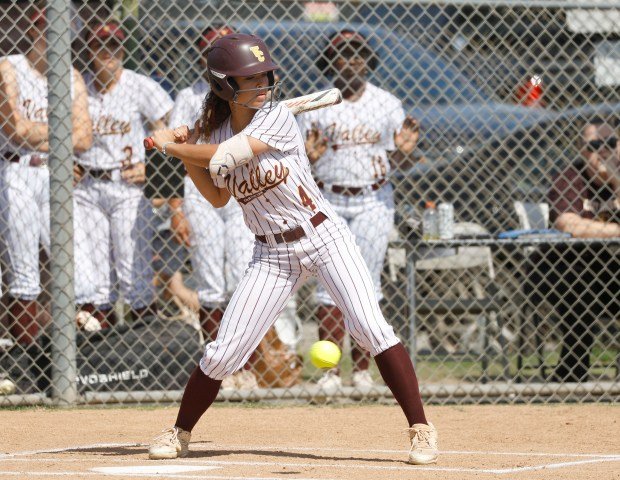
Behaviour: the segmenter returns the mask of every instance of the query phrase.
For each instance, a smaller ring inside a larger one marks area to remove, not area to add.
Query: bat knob
[[[154,142],[152,138],[153,137],[148,137],[144,139],[143,143],[144,147],[146,150],[150,150],[154,148]]]

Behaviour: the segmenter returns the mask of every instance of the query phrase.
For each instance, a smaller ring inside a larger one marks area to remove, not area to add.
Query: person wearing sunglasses
[[[535,262],[536,268],[530,278],[537,290],[553,307],[560,323],[563,344],[558,364],[551,380],[574,382],[587,381],[589,377],[590,353],[594,340],[592,326],[597,318],[606,317],[613,318],[620,313],[620,252],[617,246],[604,247],[587,245],[542,248]],[[620,167],[617,131],[603,119],[595,118],[584,123],[579,141],[580,157],[557,175],[548,194],[550,209],[550,219],[554,227],[577,238],[596,238],[607,239],[620,238]]]

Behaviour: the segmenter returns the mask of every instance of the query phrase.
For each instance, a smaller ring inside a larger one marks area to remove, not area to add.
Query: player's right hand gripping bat
[[[285,100],[280,103],[287,107],[294,115],[338,104],[342,102],[342,96],[341,91],[337,88],[333,88],[326,90],[317,92]],[[148,150],[154,148],[154,143],[152,137],[147,137],[144,141],[144,147]],[[190,136],[192,132],[190,129]]]

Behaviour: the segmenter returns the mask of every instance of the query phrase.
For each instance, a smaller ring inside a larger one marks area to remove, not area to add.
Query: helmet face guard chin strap
[[[281,82],[279,81],[274,84],[267,87],[236,90],[232,102],[240,106],[256,110],[260,110],[265,109],[268,105],[268,111],[272,109],[278,101],[281,93]],[[266,93],[266,99],[264,103],[261,107],[257,107],[250,105],[257,96],[262,93]],[[254,96],[244,103],[238,102],[238,95],[246,92],[255,92]]]

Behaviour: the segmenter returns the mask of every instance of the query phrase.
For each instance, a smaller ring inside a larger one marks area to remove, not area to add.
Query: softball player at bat
[[[284,105],[273,106],[273,95],[267,94],[275,89],[274,72],[277,68],[262,40],[252,35],[232,34],[216,40],[207,53],[209,81],[212,89],[203,109],[202,128],[196,123],[195,132],[210,143],[196,145],[196,134],[188,140],[188,127],[154,132],[154,145],[165,154],[180,158],[201,194],[217,209],[225,206],[232,195],[241,204],[246,224],[256,237],[252,260],[226,309],[215,341],[207,344],[202,358],[188,381],[175,425],[156,438],[149,448],[149,457],[154,460],[187,456],[191,430],[216,397],[223,379],[238,370],[248,359],[285,305],[289,297],[311,276],[317,277],[344,314],[345,325],[354,339],[374,356],[382,376],[406,415],[411,441],[410,462],[417,464],[434,463],[438,455],[436,429],[426,421],[414,368],[407,352],[385,320],[379,308],[370,274],[350,231],[323,196],[312,177],[302,135],[294,117]]]
[[[31,45],[26,54],[11,55],[0,60],[0,219],[1,236],[6,244],[7,263],[9,267],[9,304],[7,324],[17,343],[26,344],[33,342],[39,331],[37,298],[42,291],[39,264],[40,244],[49,255],[50,239],[50,207],[49,174],[47,163],[49,151],[47,114],[48,106],[48,95],[45,27],[46,20],[44,11],[35,10],[30,17],[31,23],[26,33]],[[71,88],[72,102],[73,148],[76,153],[90,148],[92,141],[92,126],[88,111],[87,97],[83,79],[77,71],[73,70]],[[78,274],[74,281],[88,286],[88,281]],[[75,224],[79,224],[81,220],[78,214],[75,218]],[[80,240],[78,232],[75,242]]]
[[[94,246],[89,257],[90,262],[84,262],[78,266],[95,272],[98,280],[96,292],[90,296],[78,296],[79,301],[91,309],[97,307],[96,313],[109,312],[117,294],[112,288],[115,279],[124,300],[130,306],[132,317],[139,318],[156,313],[153,280],[151,239],[154,234],[151,205],[142,192],[145,178],[145,154],[142,141],[146,133],[146,122],[153,128],[164,128],[164,118],[172,108],[173,102],[165,91],[154,81],[123,67],[125,34],[116,22],[109,22],[94,26],[88,40],[91,71],[85,76],[88,93],[89,110],[94,127],[92,148],[78,156],[78,163],[83,175],[74,192],[77,210],[83,212],[88,221],[77,226],[87,232]]]
[[[194,184],[190,176],[184,178],[184,190],[183,211],[190,225],[189,245],[191,249],[190,259],[198,281],[197,290],[200,304],[199,317],[205,340],[214,340],[223,315],[225,306],[243,274],[251,258],[254,240],[253,236],[245,226],[241,209],[236,201],[229,202],[222,208],[216,209],[203,197]],[[197,42],[197,46],[201,54],[199,62],[204,71],[204,77],[188,88],[181,90],[177,96],[169,121],[170,128],[181,125],[193,125],[199,119],[202,105],[210,90],[207,74],[206,51],[213,41],[219,37],[233,33],[228,26],[215,26],[205,30]],[[251,360],[242,370],[226,378],[223,383],[223,388],[233,388],[252,389],[258,387],[257,379],[251,371]]]
[[[361,34],[346,30],[333,34],[317,63],[320,70],[333,79],[334,85],[342,91],[344,102],[332,107],[313,111],[299,116],[300,127],[306,138],[306,149],[313,168],[313,174],[325,198],[348,225],[370,271],[378,300],[382,300],[381,275],[394,216],[393,188],[387,177],[390,171],[389,152],[396,149],[406,154],[414,150],[417,140],[413,119],[405,116],[401,102],[391,94],[368,82],[365,75],[376,66],[378,60]],[[342,311],[324,286],[319,285],[317,291],[319,339],[333,341],[342,348],[345,333]],[[372,387],[373,381],[369,371],[369,354],[354,343],[351,351],[353,362],[353,385],[359,387]],[[317,384],[327,389],[339,388],[342,384],[338,369],[326,372]]]

